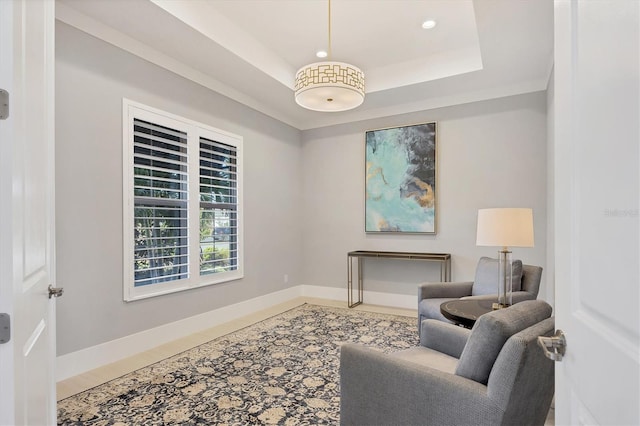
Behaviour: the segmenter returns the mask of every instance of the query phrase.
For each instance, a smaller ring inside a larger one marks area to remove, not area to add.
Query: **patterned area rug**
[[[385,352],[391,352],[418,345],[416,318],[371,313],[306,304],[238,331],[219,338],[59,402],[58,407],[58,425],[238,425],[261,424],[304,425],[338,424],[340,399],[339,380],[339,351],[341,344],[348,342],[361,343]]]

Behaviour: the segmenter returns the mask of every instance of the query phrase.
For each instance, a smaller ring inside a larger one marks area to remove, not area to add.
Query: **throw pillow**
[[[478,263],[474,283],[472,289],[472,295],[496,294],[498,290],[499,264],[499,260],[486,257],[481,257]],[[520,291],[522,287],[522,273],[523,269],[521,260],[512,260],[512,281],[513,291]]]

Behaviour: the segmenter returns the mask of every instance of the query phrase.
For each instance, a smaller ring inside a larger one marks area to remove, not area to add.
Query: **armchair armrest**
[[[431,282],[420,284],[418,287],[418,301],[429,298],[458,298],[471,295],[473,282]]]
[[[513,304],[518,303],[527,300],[536,300],[538,296],[534,294],[526,291],[516,291],[518,292],[513,292]]]
[[[454,357],[459,359],[472,331],[455,325],[432,319],[428,319],[421,322],[420,339],[420,345]]]
[[[502,410],[488,398],[486,386],[468,379],[404,360],[395,358],[362,346],[351,344],[341,346],[340,365],[341,407],[340,416],[340,425],[417,425],[468,424],[500,424]]]
[[[536,296],[530,292],[524,291],[517,291],[512,293],[513,297],[513,304],[518,303],[527,300],[535,300]],[[463,299],[487,300],[497,301],[498,295],[496,294],[488,294],[484,295],[468,296],[463,297]]]

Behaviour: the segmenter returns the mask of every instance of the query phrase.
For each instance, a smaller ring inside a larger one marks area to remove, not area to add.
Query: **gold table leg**
[[[347,264],[348,294],[348,307],[352,308],[363,303],[363,293],[362,270],[362,260],[359,256],[357,259],[358,263],[358,301],[356,302],[353,301],[353,264],[352,266],[353,258],[350,256],[348,256],[347,260],[348,266]]]

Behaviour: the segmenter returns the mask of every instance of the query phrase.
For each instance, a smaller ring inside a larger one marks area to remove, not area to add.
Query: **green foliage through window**
[[[241,278],[243,274],[241,238],[242,227],[241,186],[242,138],[238,136],[162,111],[124,99],[123,122],[127,131],[123,152],[123,176],[125,184],[124,218],[125,252],[124,283],[125,301],[133,300]]]

